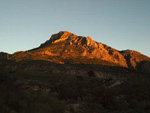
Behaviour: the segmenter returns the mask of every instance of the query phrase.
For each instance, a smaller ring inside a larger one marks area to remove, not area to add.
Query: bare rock
[[[136,65],[143,61],[148,61],[149,63],[150,59],[150,58],[144,55],[139,52],[130,50],[125,50],[127,51],[120,51],[120,52],[125,58],[127,62],[129,68],[135,68],[138,66]]]
[[[92,41],[91,37],[88,36],[86,40],[87,40],[87,46],[90,46]]]

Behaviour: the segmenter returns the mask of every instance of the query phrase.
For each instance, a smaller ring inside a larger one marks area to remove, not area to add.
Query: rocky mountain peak
[[[50,39],[43,44],[42,43],[41,47],[45,47],[50,45],[50,44],[54,43],[63,42],[61,41],[69,42],[70,46],[71,45],[74,43],[76,45],[84,45],[89,47],[98,48],[100,45],[102,48],[102,45],[97,43],[95,40],[94,42],[90,36],[84,37],[86,36],[78,36],[70,32],[66,31],[60,31],[60,32],[51,36]]]
[[[49,55],[52,56],[56,56],[60,58],[66,59],[73,58],[80,58],[84,57],[86,59],[99,59],[103,61],[107,61],[113,63],[126,67],[127,67],[126,60],[123,55],[119,53],[119,51],[110,47],[105,44],[99,43],[93,40],[92,39],[90,36],[84,37],[86,36],[78,36],[70,32],[66,31],[60,31],[59,33],[52,35],[50,39],[40,46],[40,48],[45,48],[45,47],[47,48],[43,50],[45,51],[41,50],[43,54]],[[46,49],[50,48],[49,49],[49,50]]]
[[[52,35],[49,40],[48,39],[45,43],[41,44],[40,48],[41,47],[49,46],[50,44],[59,42],[67,40],[71,37],[78,37],[78,36],[70,32],[66,31],[60,31],[59,33],[55,34]]]
[[[48,40],[39,47],[35,49],[28,51],[24,52],[20,52],[11,56],[11,59],[21,60],[24,59],[35,59],[40,60],[38,59],[46,60],[57,63],[62,63],[62,64],[66,62],[75,62],[82,63],[84,60],[84,63],[90,63],[91,59],[94,59],[94,61],[92,61],[92,63],[97,64],[99,64],[98,60],[100,63],[104,61],[110,63],[106,63],[106,65],[111,64],[115,64],[123,67],[136,68],[141,62],[146,61],[150,61],[150,58],[138,52],[130,50],[120,51],[109,46],[105,44],[94,41],[90,36],[84,37],[86,36],[78,36],[70,32],[66,31],[60,31],[59,33],[55,34],[52,35],[49,40]]]

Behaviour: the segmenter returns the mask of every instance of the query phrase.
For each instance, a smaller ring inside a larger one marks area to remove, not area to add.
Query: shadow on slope
[[[130,69],[114,66],[93,65],[81,64],[67,64],[63,65],[61,64],[56,64],[45,61],[41,61],[27,60],[29,61],[13,62],[15,61],[2,62],[0,65],[0,91],[0,109],[1,113],[8,113],[12,112],[17,113],[75,113],[97,113],[101,112],[106,113],[137,113],[135,112],[144,113],[149,113],[150,111],[149,107],[150,103],[150,90],[149,75],[138,72],[135,70],[128,70]],[[109,75],[109,78],[101,77],[96,76],[98,72],[105,75]],[[79,76],[79,70],[87,72],[83,73]],[[72,74],[77,71],[78,73]]]

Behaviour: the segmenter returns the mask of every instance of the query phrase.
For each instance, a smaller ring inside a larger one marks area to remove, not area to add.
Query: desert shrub
[[[58,97],[61,99],[65,99],[65,100],[69,99],[78,100],[80,98],[81,99],[83,95],[83,93],[82,86],[78,84],[72,83],[69,83],[65,84],[61,84],[57,86],[52,90],[56,90],[54,91],[58,92]]]
[[[104,109],[100,104],[94,103],[87,103],[82,106],[86,109],[82,109],[84,110],[80,112],[83,113],[103,113]]]
[[[150,101],[150,85],[149,80],[148,78],[140,77],[134,77],[129,80],[120,85],[117,90],[119,91],[119,93],[126,95],[126,100],[129,101],[133,99],[137,100],[138,101]]]
[[[95,75],[94,71],[90,70],[89,72],[88,70],[88,76],[95,77],[97,76]]]
[[[132,77],[120,85],[116,86],[113,90],[118,92],[115,95],[118,97],[123,97],[119,99],[117,99],[118,103],[120,103],[118,110],[120,110],[119,108],[123,107],[122,108],[121,110],[123,110],[127,112],[128,113],[136,112],[137,113],[146,113],[150,112],[150,86],[149,79],[145,77],[141,77],[135,76],[137,77]]]
[[[65,105],[57,99],[53,97],[53,96],[48,93],[44,92],[40,92],[36,94],[35,93],[31,100],[29,104],[28,105],[28,109],[27,107],[26,112],[31,113],[64,113],[65,109]]]
[[[115,106],[116,108],[115,104],[116,106],[115,100],[115,96],[113,91],[109,89],[102,87],[99,86],[99,87],[93,90],[92,94],[93,100],[92,99],[93,102],[101,104],[105,109],[114,109]]]
[[[7,71],[1,69],[0,74],[0,112],[3,113],[64,113],[65,108],[65,104],[64,104],[54,97],[48,92],[31,92],[30,90],[26,90],[22,89],[19,85],[15,83],[14,78],[9,75],[9,73],[7,73]]]

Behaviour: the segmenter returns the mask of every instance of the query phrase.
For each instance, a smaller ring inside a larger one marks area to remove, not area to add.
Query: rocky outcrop
[[[120,51],[120,52],[125,58],[127,62],[128,67],[131,68],[135,68],[140,66],[138,66],[141,62],[145,61],[149,61],[150,63],[150,58],[144,55],[139,52],[130,50],[125,50],[127,51]]]
[[[47,50],[48,51],[44,51],[40,53],[39,54],[51,56],[59,56],[59,54],[57,53],[53,53]]]

